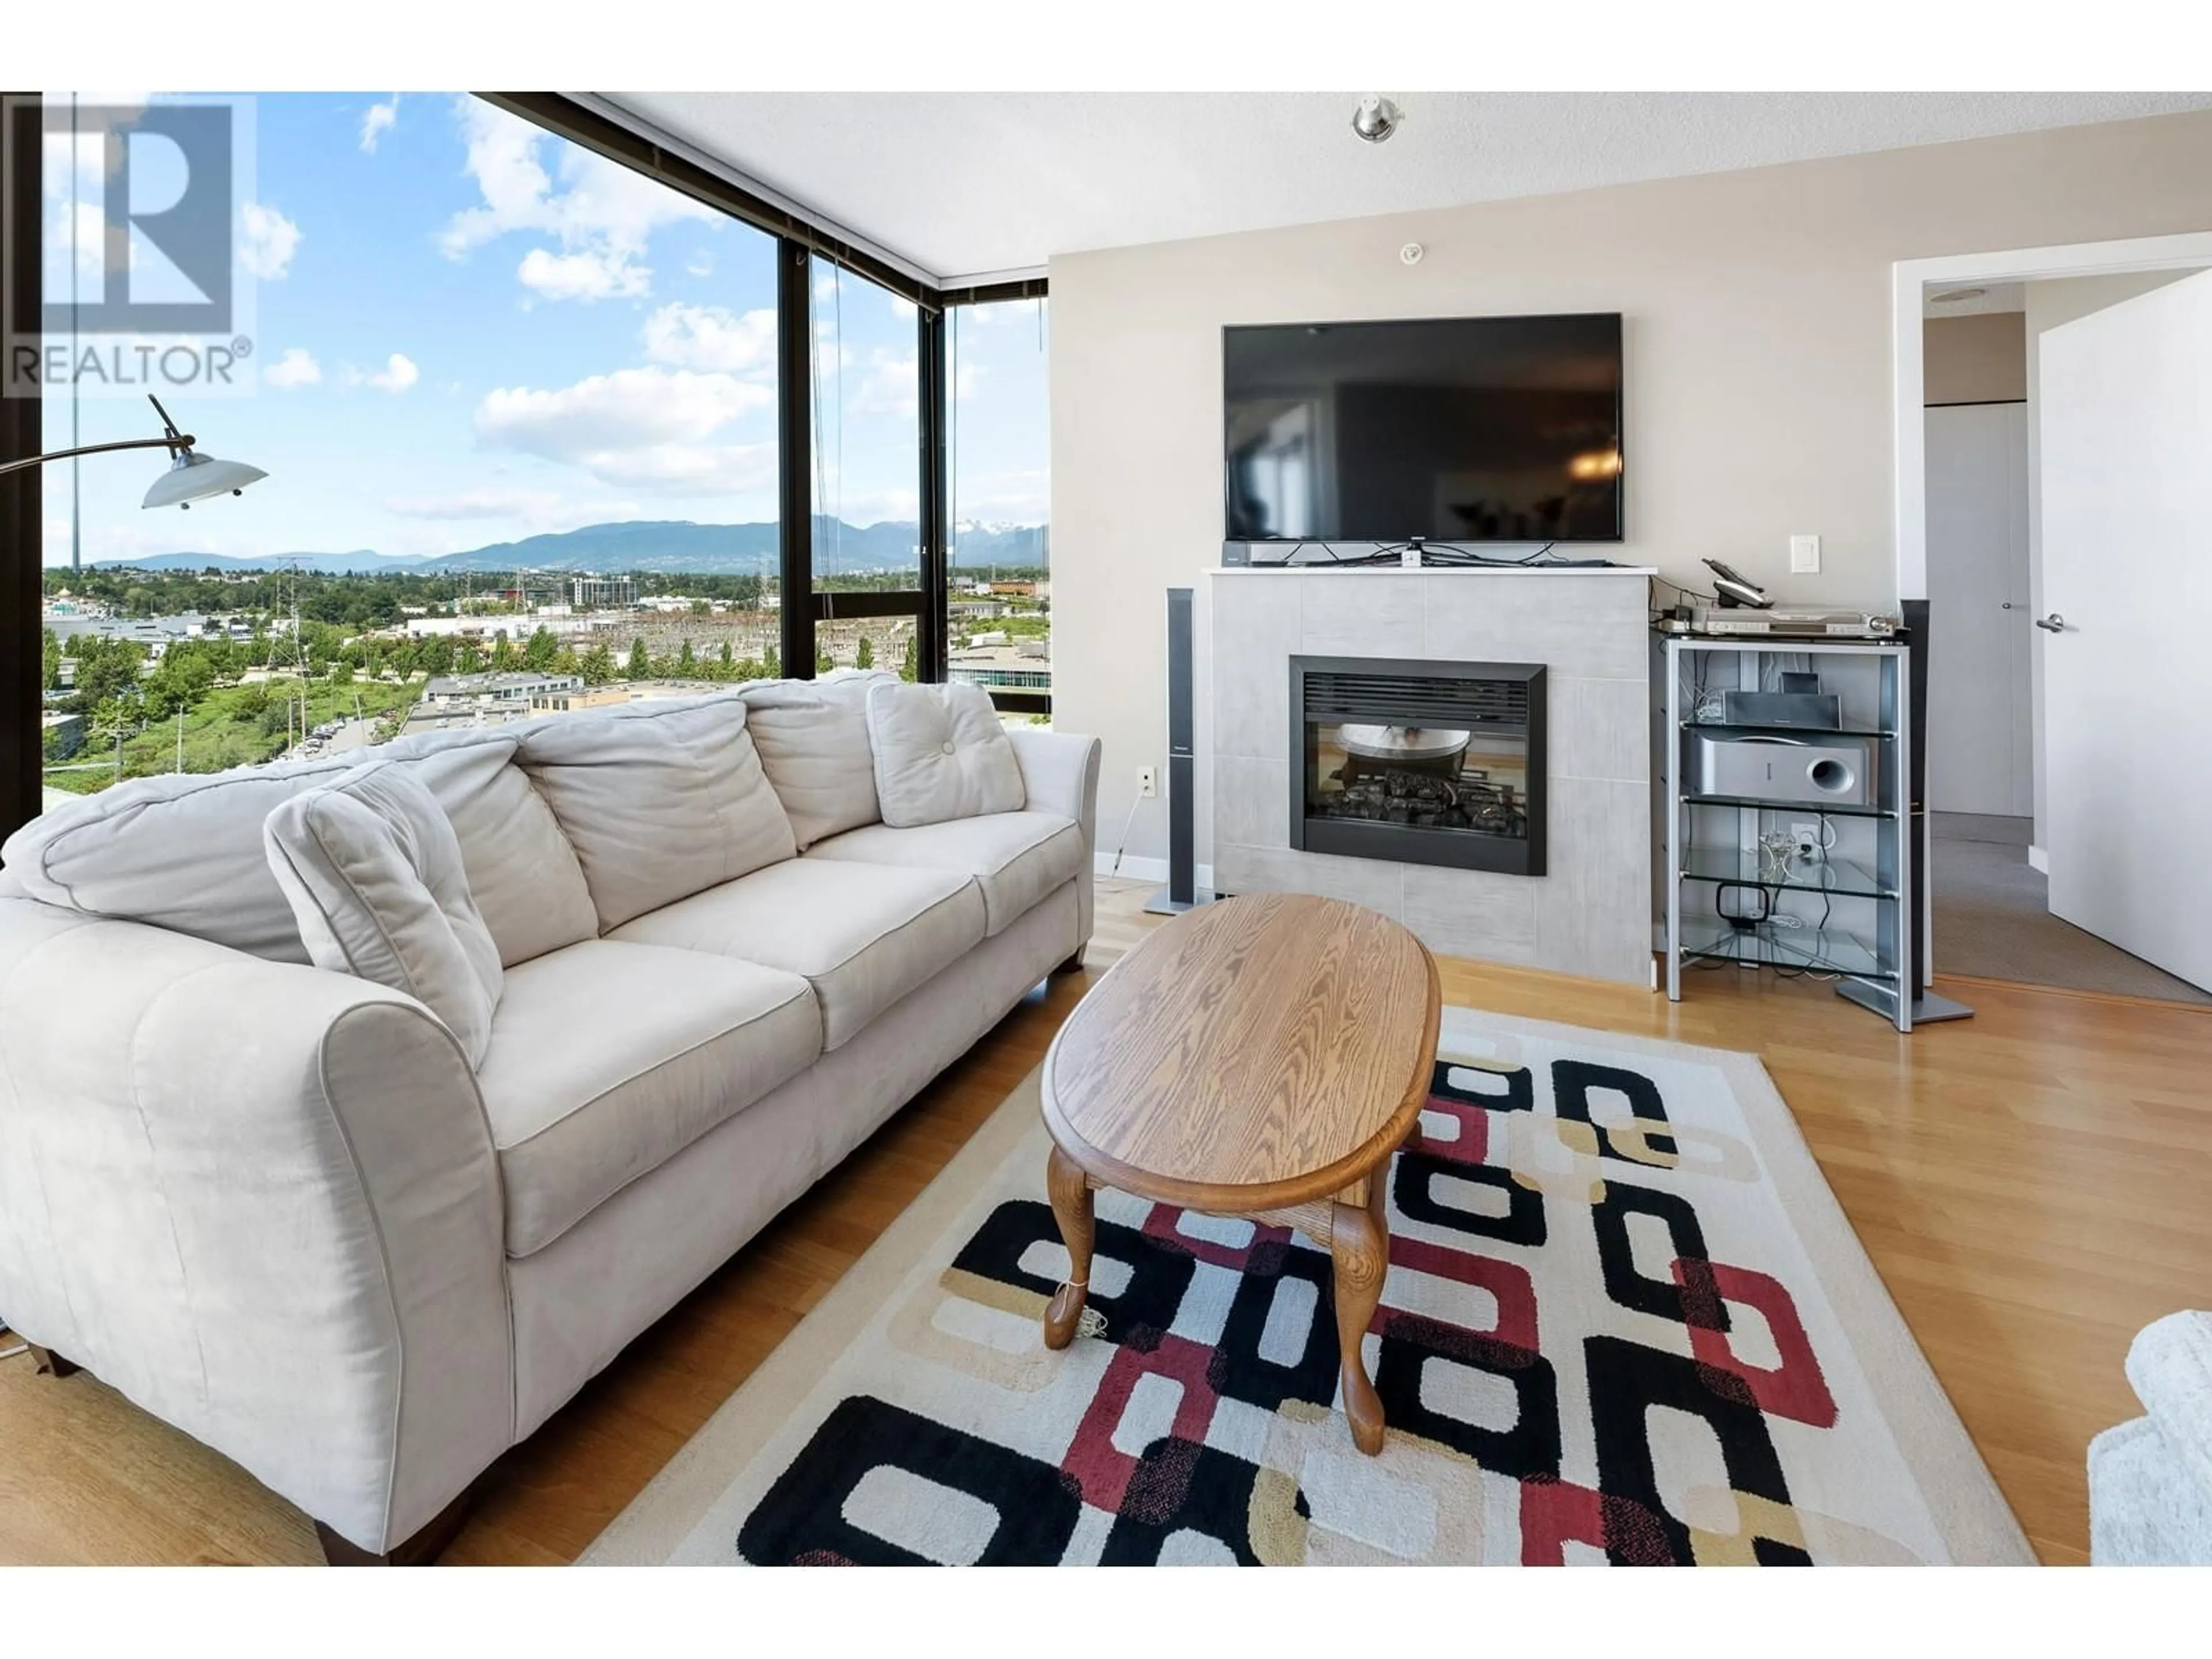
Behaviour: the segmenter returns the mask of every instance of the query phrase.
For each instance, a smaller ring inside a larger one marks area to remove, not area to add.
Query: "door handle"
[[[2034,619],[2034,625],[2038,628],[2054,634],[2063,632],[2065,626],[2063,616],[2055,611],[2046,617]]]

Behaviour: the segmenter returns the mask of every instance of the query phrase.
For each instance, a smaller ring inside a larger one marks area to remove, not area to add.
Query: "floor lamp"
[[[149,399],[161,419],[164,433],[162,436],[113,441],[64,449],[0,463],[0,475],[65,459],[107,452],[161,447],[172,451],[171,467],[148,489],[142,506],[149,508],[173,506],[188,508],[192,501],[241,491],[244,486],[266,477],[265,471],[246,464],[220,459],[195,450],[196,438],[178,429],[157,399],[149,393]]]

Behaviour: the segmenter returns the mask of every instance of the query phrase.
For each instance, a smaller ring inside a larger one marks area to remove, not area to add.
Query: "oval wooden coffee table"
[[[1203,1212],[1295,1227],[1332,1254],[1342,1394],[1355,1444],[1370,1455],[1382,1449],[1384,1416],[1360,1351],[1388,1267],[1383,1181],[1389,1159],[1414,1127],[1429,1087],[1441,1008],[1432,957],[1410,932],[1380,915],[1341,902],[1291,894],[1233,897],[1185,914],[1161,927],[1102,978],[1063,1024],[1042,1070],[1042,1113],[1053,1141],[1047,1185],[1072,1267],[1044,1315],[1047,1346],[1063,1349],[1074,1335],[1085,1304],[1095,1235],[1091,1189],[1101,1186]]]

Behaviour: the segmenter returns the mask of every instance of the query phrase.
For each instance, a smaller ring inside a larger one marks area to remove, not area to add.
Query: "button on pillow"
[[[867,695],[867,718],[876,785],[884,823],[896,828],[911,828],[994,813],[1020,811],[1027,802],[1018,761],[987,694],[973,685],[893,683],[874,684]]]

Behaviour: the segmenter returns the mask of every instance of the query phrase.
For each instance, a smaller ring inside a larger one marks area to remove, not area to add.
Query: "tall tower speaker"
[[[1148,914],[1174,915],[1211,901],[1212,895],[1197,889],[1194,843],[1195,763],[1194,636],[1194,589],[1172,587],[1167,591],[1168,738],[1167,792],[1169,811],[1169,881],[1145,907]]]

